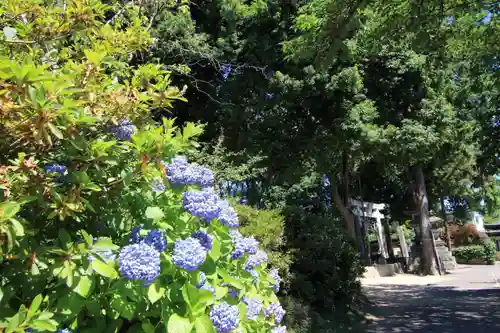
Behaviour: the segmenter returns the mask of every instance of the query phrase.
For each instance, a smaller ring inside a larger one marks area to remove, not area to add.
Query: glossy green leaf
[[[165,288],[161,287],[155,283],[153,284],[151,284],[148,289],[148,298],[152,304],[153,304],[160,299],[165,295]]]
[[[175,313],[170,316],[170,317],[168,321],[167,329],[168,333],[190,333],[193,327],[193,325],[188,318],[186,318],[182,317]]]
[[[151,219],[156,220],[162,219],[164,216],[164,214],[162,210],[158,207],[148,207],[145,214],[147,218]]]
[[[99,274],[108,278],[113,279],[117,278],[118,274],[114,267],[113,267],[109,264],[103,262],[99,260],[95,259],[92,263],[92,268]]]
[[[194,323],[196,333],[215,333],[215,330],[212,323],[210,319],[207,315],[197,317]]]

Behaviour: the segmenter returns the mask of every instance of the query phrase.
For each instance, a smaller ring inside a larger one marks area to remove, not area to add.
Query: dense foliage
[[[454,249],[453,254],[456,256],[457,260],[462,261],[466,263],[473,260],[480,260],[484,262],[489,265],[494,265],[496,261],[496,246],[494,242],[490,240],[488,240],[479,244],[457,247],[459,248]]]
[[[97,325],[115,324],[118,331],[149,329],[169,318],[154,313],[162,302],[177,302],[168,283],[197,285],[193,270],[213,243],[201,266],[205,272],[214,260],[213,251],[233,243],[237,259],[230,259],[222,251],[216,262],[235,275],[233,261],[243,262],[248,254],[242,249],[260,242],[283,280],[278,295],[289,314],[283,319],[291,332],[328,332],[345,323],[361,302],[358,279],[363,270],[357,254],[357,234],[348,199],[388,203],[391,221],[405,221],[416,215],[423,236],[422,273],[433,273],[428,228],[431,211],[466,216],[470,210],[483,211],[494,221],[500,209],[499,175],[499,13],[496,1],[251,0],[176,1],[166,0],[121,1],[77,0],[7,0],[0,4],[0,161],[2,269],[1,317],[18,318],[38,294],[45,296],[39,307],[52,311],[62,293],[67,303],[49,319],[74,327],[86,325],[85,318],[99,310],[105,314]],[[159,274],[157,269],[136,272],[131,260],[138,252],[157,264],[156,250],[161,249],[159,281],[124,294],[127,302],[110,301],[120,277],[150,279]],[[218,304],[228,277],[206,271],[205,278],[213,285],[195,290],[206,295],[214,288]],[[231,305],[216,306],[211,322],[222,325],[221,316],[235,318]],[[149,304],[147,292],[159,282],[165,296]],[[190,317],[187,325],[208,323],[210,300],[204,316]],[[251,331],[265,322],[260,317],[250,329],[240,308],[241,329]],[[251,277],[237,265],[236,271],[243,274],[244,291],[252,290]],[[193,166],[174,156],[181,154],[213,171]],[[240,234],[228,231],[237,224],[233,209],[239,214]],[[87,296],[75,294],[89,278]],[[190,311],[186,305],[174,309],[181,318]],[[199,186],[213,185],[215,192],[196,192]],[[111,280],[97,266],[115,269]],[[260,278],[276,282],[274,269]],[[190,170],[187,175],[170,173],[176,168]],[[193,258],[182,257],[186,248],[192,249]],[[233,196],[232,207],[220,197]],[[142,224],[139,234],[130,232]],[[175,270],[174,279],[165,280]]]
[[[132,5],[122,9],[127,20],[116,18],[106,21],[106,14],[117,9],[96,1],[70,1],[63,8],[57,5],[43,5],[34,0],[3,3],[1,7],[5,41],[0,52],[2,157],[1,165],[2,199],[0,210],[1,233],[0,326],[4,332],[44,331],[115,332],[227,332],[237,330],[249,332],[283,332],[286,328],[279,326],[285,313],[274,293],[279,290],[280,278],[276,271],[267,269],[267,256],[255,238],[242,236],[237,229],[239,222],[237,212],[213,190],[214,176],[210,170],[176,155],[191,149],[202,128],[190,122],[181,128],[174,127],[174,120],[165,118],[158,124],[150,119],[150,108],[170,108],[174,99],[183,99],[182,91],[170,85],[169,73],[153,63],[129,64],[130,57],[146,50],[151,41],[138,10]]]

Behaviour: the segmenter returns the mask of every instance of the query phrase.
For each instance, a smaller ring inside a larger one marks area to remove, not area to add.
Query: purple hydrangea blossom
[[[130,280],[142,281],[146,283],[149,283],[155,280],[160,274],[160,252],[151,246],[143,243],[124,246],[121,250],[118,259],[119,268],[121,275]]]
[[[204,272],[200,272],[200,282],[195,286],[199,289],[202,289],[207,290],[213,293],[216,291],[214,287],[208,283],[206,276]]]
[[[279,302],[276,302],[271,304],[263,311],[265,311],[265,315],[266,317],[270,317],[274,315],[274,319],[276,324],[279,324],[282,320],[286,312],[282,307]]]
[[[220,200],[222,201],[219,201],[220,212],[218,216],[219,221],[224,225],[229,226],[227,227],[233,228],[237,227],[239,224],[238,216],[235,210],[230,206],[228,201],[224,200]]]
[[[179,240],[175,242],[172,258],[174,264],[179,267],[183,268],[187,271],[194,271],[204,262],[206,258],[206,253],[205,249],[201,244],[199,240],[191,237],[189,237],[183,240]]]
[[[263,307],[263,301],[259,299],[255,298],[249,298],[245,296],[244,296],[242,300],[247,306],[247,318],[250,320],[256,320],[258,317]]]
[[[240,294],[239,290],[235,289],[236,288],[229,287],[228,289],[228,293],[229,297],[235,299],[239,297],[239,292]]]
[[[157,178],[158,179],[154,179],[152,183],[152,187],[151,187],[153,192],[165,191],[166,189],[165,185],[164,185],[162,180]]]
[[[209,222],[218,217],[222,208],[218,204],[220,199],[212,189],[205,189],[203,190],[195,190],[184,192],[182,201],[184,209],[191,214],[204,220]]]
[[[263,251],[258,249],[257,253],[249,256],[244,266],[245,270],[249,271],[260,265],[268,260],[267,254]]]
[[[201,288],[206,282],[207,281],[206,274],[204,272],[200,272],[200,281],[196,286],[197,288]]]
[[[68,329],[70,328],[67,328],[63,329],[59,329],[58,328],[57,333],[72,333],[72,330]]]
[[[66,166],[59,164],[56,163],[47,165],[44,167],[44,171],[48,174],[57,174],[62,175],[66,172],[67,168]]]
[[[229,76],[231,72],[231,64],[223,64],[220,69],[220,72],[223,78],[226,80]]]
[[[252,270],[248,270],[248,271],[253,278],[254,278],[252,282],[254,284],[256,284],[259,276],[258,272],[254,269],[250,269]]]
[[[132,135],[136,133],[137,129],[135,125],[132,124],[130,120],[123,118],[118,123],[118,125],[114,126],[110,126],[109,131],[117,138],[121,140],[130,140]]]
[[[199,240],[201,245],[204,247],[207,252],[211,250],[213,245],[213,237],[211,236],[207,233],[203,231],[192,232],[192,237],[197,239]]]
[[[141,232],[142,226],[140,225],[135,227],[134,227],[131,232],[129,242],[132,243],[137,243],[141,242],[142,238],[140,235],[140,230]]]
[[[243,257],[244,253],[255,254],[257,253],[259,244],[257,240],[253,237],[243,237],[238,231],[233,229],[230,234],[233,242],[234,250],[232,254],[232,259],[237,259]]]
[[[214,180],[213,172],[207,168],[194,163],[193,164],[189,164],[186,158],[182,156],[178,156],[173,158],[170,164],[165,163],[166,176],[170,183],[174,185],[198,185],[202,188],[205,188],[213,186]]]
[[[237,306],[229,304],[225,302],[221,302],[213,307],[210,312],[210,319],[217,330],[218,333],[228,333],[232,331],[239,326],[239,310]]]
[[[286,333],[286,326],[280,326],[273,328],[271,331],[271,333]]]
[[[278,273],[278,270],[276,269],[271,269],[270,271],[270,275],[273,277],[276,282],[277,283],[272,285],[273,290],[277,293],[279,291],[280,287],[281,279]]]
[[[143,242],[155,248],[157,251],[162,252],[167,250],[167,239],[164,231],[151,230],[144,239]]]

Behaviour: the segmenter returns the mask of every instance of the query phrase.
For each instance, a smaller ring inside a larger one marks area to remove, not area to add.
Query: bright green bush
[[[484,260],[487,264],[491,265],[495,264],[496,260],[496,247],[494,243],[490,240],[486,240],[479,244],[466,246],[462,246],[454,249],[453,253],[456,258],[464,261],[477,260],[475,259]]]
[[[260,254],[240,253],[241,258],[234,258],[238,242],[230,222],[234,220],[231,208],[209,191],[185,193],[199,189],[194,181],[188,187],[177,184],[168,165],[175,155],[191,149],[202,128],[191,123],[179,130],[172,119],[164,119],[160,125],[150,121],[151,108],[170,108],[173,100],[183,99],[181,90],[170,85],[169,74],[157,65],[134,61],[148,46],[151,41],[138,10],[133,6],[115,8],[98,0],[75,0],[49,3],[36,0],[11,0],[0,2],[0,24],[4,32],[0,46],[0,221],[0,329],[5,333],[30,331],[49,332],[78,329],[78,332],[167,332],[172,333],[215,332],[218,325],[231,325],[243,332],[285,332],[277,323],[282,315],[273,288],[276,282],[263,259],[252,269],[248,265]],[[202,231],[212,238],[211,247],[200,241],[193,233]],[[249,299],[258,300],[263,304],[251,319]],[[195,196],[213,199],[212,205],[203,200],[194,211]],[[209,171],[203,170],[206,179],[210,178]]]
[[[282,282],[285,289],[289,288],[290,276],[290,272],[289,268],[292,260],[293,251],[287,248],[286,241],[284,236],[285,218],[279,209],[257,209],[251,206],[234,203],[234,206],[238,213],[241,227],[240,230],[243,235],[253,235],[262,244],[269,256],[269,262],[272,266],[278,268],[280,277],[284,280]]]

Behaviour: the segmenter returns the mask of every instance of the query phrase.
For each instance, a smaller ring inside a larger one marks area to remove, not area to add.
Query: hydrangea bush
[[[202,133],[201,125],[189,124],[182,129],[174,127],[174,119],[164,119],[158,124],[151,120],[150,109],[169,109],[174,100],[182,100],[183,91],[171,86],[168,73],[159,65],[140,63],[140,52],[146,52],[151,40],[138,9],[131,5],[121,8],[96,0],[80,0],[45,2],[34,0],[0,1],[0,26],[4,27],[0,40],[0,254],[0,332],[144,332],[148,333],[285,332],[281,322],[285,314],[275,294],[280,282],[279,276],[267,264],[267,256],[253,237],[243,237],[237,230],[239,221],[235,210],[213,190],[214,176],[208,168],[187,161],[182,154],[196,147],[195,138]]]

